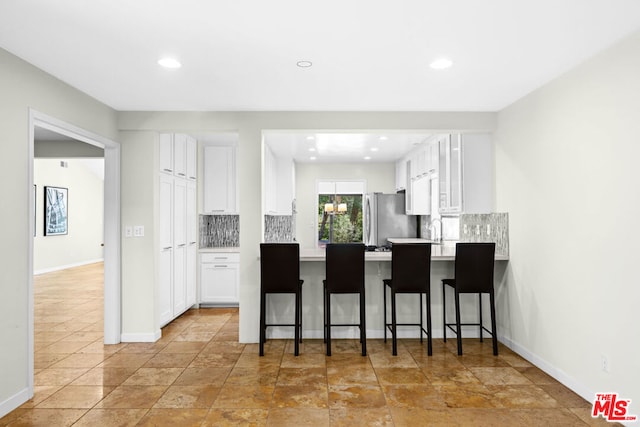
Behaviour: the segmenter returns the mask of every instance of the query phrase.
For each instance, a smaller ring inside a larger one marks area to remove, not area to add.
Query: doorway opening
[[[34,110],[29,110],[29,151],[28,192],[34,192],[34,164],[36,131],[44,130],[104,150],[104,188],[103,205],[104,231],[104,344],[116,344],[120,342],[121,330],[121,296],[120,234],[120,145],[116,142]],[[29,344],[29,389],[33,396],[34,362],[34,286],[33,273],[28,278]],[[28,270],[34,272],[34,233],[36,229],[36,204],[43,208],[44,197],[41,201],[32,196],[29,200],[29,213],[30,231],[28,258]],[[65,228],[61,224],[57,231],[61,231]]]

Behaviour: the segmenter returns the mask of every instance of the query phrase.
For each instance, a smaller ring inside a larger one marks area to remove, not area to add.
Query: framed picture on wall
[[[45,198],[44,233],[45,236],[56,235],[66,235],[68,232],[68,189],[59,187],[45,186],[44,189]]]

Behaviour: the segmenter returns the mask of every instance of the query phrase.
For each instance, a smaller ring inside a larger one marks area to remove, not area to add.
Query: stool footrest
[[[446,325],[452,332],[457,333],[456,330],[456,329],[458,329],[453,327],[457,325],[454,323],[447,323]],[[461,323],[460,326],[480,326],[480,324],[478,323]],[[482,325],[482,329],[491,335],[493,335],[492,331],[483,326]]]

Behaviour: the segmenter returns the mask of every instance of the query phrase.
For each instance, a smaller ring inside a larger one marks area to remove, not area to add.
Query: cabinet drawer
[[[202,253],[201,256],[201,263],[240,263],[240,253]]]

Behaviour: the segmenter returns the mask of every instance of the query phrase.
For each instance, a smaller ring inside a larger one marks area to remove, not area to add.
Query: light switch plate
[[[133,236],[133,228],[130,226],[126,226],[125,229],[125,237],[129,238]]]
[[[144,237],[144,226],[134,226],[133,230],[134,236],[135,237]]]

